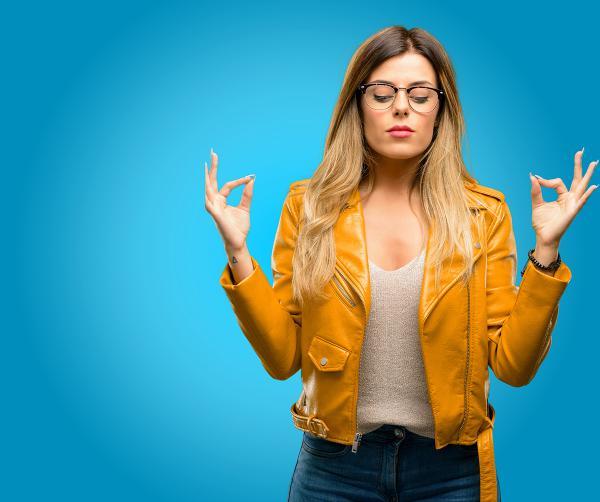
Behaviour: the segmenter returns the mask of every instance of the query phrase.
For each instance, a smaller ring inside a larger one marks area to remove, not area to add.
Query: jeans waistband
[[[417,439],[423,441],[428,441],[432,444],[435,444],[435,439],[427,436],[424,436],[411,431],[404,426],[392,424],[384,424],[376,429],[366,433],[363,433],[362,440],[381,442],[389,442],[389,441],[407,438]]]

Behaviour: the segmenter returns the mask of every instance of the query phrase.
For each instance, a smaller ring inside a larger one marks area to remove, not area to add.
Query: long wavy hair
[[[455,252],[464,255],[465,264],[459,275],[465,285],[472,273],[473,255],[471,228],[472,217],[464,187],[464,181],[477,182],[468,172],[462,158],[461,140],[465,129],[462,109],[459,101],[454,69],[444,48],[432,35],[420,28],[407,29],[401,26],[390,26],[376,33],[363,42],[354,53],[347,68],[327,134],[323,159],[307,183],[293,261],[292,291],[294,299],[301,305],[305,299],[326,299],[324,287],[334,274],[336,254],[333,228],[343,207],[356,187],[365,177],[367,194],[372,191],[375,173],[375,154],[366,141],[363,128],[363,119],[357,89],[381,63],[392,57],[408,53],[417,53],[428,59],[436,72],[439,84],[445,95],[438,108],[432,141],[420,159],[416,176],[410,192],[418,187],[428,223],[431,227],[432,235],[431,261],[438,264],[435,275],[435,287],[439,288],[440,263]]]

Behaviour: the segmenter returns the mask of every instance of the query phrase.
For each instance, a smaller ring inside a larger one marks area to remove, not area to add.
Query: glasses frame
[[[391,84],[379,82],[375,82],[373,83],[363,84],[358,87],[357,92],[365,96],[367,88],[376,85],[382,85],[390,87],[394,89],[394,98],[386,108],[373,108],[367,102],[367,105],[372,109],[381,111],[389,109],[393,104],[398,94],[398,90],[405,90],[410,108],[417,113],[430,113],[437,109],[441,105],[442,101],[445,97],[445,94],[443,90],[431,87],[425,86],[414,86],[406,88],[401,87],[397,87]],[[413,108],[408,97],[409,92],[415,88],[424,88],[429,89],[435,91],[438,95],[438,102],[436,106],[431,110],[427,112],[418,111]]]

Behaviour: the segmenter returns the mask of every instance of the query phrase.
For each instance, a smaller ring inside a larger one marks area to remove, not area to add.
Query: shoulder
[[[464,183],[469,200],[473,203],[474,207],[482,207],[489,210],[496,215],[500,215],[505,201],[505,194],[499,190],[473,182],[465,181]],[[292,182],[289,186],[288,198],[295,199],[293,203],[297,204],[301,199],[311,178],[305,178]]]
[[[310,181],[310,178],[304,178],[306,179],[297,180],[293,182],[289,185],[289,190],[291,195],[297,195],[302,193],[305,191],[309,181]]]
[[[494,215],[498,217],[501,216],[506,204],[505,194],[499,190],[473,182],[465,181],[464,186],[465,185],[467,195],[471,203],[476,207],[481,207],[486,209]]]
[[[306,179],[297,180],[293,182],[289,185],[289,189],[287,197],[297,209],[303,200],[303,196],[310,180],[310,178],[304,178]]]
[[[288,209],[292,213],[293,217],[297,219],[300,212],[302,208],[301,206],[303,202],[303,195],[310,180],[310,177],[305,179],[297,180],[291,183],[285,198],[284,204]]]
[[[476,197],[488,199],[485,201],[493,202],[495,201],[504,202],[505,198],[504,193],[496,189],[476,183],[473,183],[465,181],[465,186],[469,192]]]

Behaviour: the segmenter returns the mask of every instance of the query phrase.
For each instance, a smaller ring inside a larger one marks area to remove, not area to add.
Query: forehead
[[[417,81],[428,81],[437,86],[436,73],[432,65],[427,58],[419,54],[410,53],[396,56],[388,59],[381,64],[372,71],[369,77],[368,81],[379,80],[386,80],[394,83],[399,86],[404,86]]]

